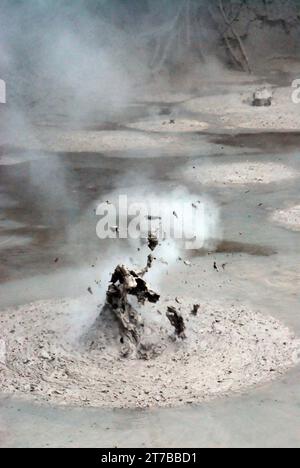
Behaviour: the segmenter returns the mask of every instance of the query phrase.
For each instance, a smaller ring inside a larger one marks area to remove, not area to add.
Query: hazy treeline
[[[299,53],[300,33],[300,2],[296,0],[195,0],[63,0],[2,0],[0,6],[0,77],[10,82],[8,93],[21,100],[34,89],[35,98],[29,97],[28,101],[34,103],[36,97],[49,95],[52,103],[56,95],[63,100],[72,100],[74,109],[87,102],[89,111],[91,102],[99,99],[108,109],[127,101],[136,82],[145,83],[152,75],[189,73],[196,65],[204,65],[215,59],[226,65],[249,72],[254,68],[257,61],[282,54],[294,55]]]

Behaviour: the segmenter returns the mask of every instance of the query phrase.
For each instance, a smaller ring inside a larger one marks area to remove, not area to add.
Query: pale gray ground
[[[87,313],[85,300],[44,301],[2,312],[0,340],[6,344],[5,358],[0,364],[0,388],[2,392],[11,393],[24,398],[28,397],[47,402],[68,405],[116,408],[145,408],[178,406],[197,403],[215,398],[220,395],[228,395],[282,375],[288,368],[296,365],[300,359],[300,340],[295,340],[290,331],[276,320],[244,307],[223,303],[202,303],[197,316],[192,316],[193,305],[188,297],[170,301],[162,301],[156,306],[149,307],[143,315],[145,322],[145,340],[159,351],[159,355],[151,360],[124,359],[120,357],[119,335],[118,330],[111,321],[102,320],[93,332],[89,332],[90,318]],[[174,332],[168,321],[161,311],[165,312],[170,304],[181,311],[186,323],[186,340],[179,339],[173,340]],[[78,330],[75,338],[73,322],[77,319],[77,313],[86,316],[87,325]],[[81,344],[78,336],[79,332],[88,334]]]
[[[270,163],[259,163],[239,162],[230,164],[226,163],[216,165],[209,163],[206,166],[198,165],[198,161],[192,161],[183,176],[192,181],[196,181],[202,184],[217,184],[221,185],[232,184],[268,184],[279,181],[294,178],[298,176],[297,172],[282,164]]]
[[[282,226],[292,230],[299,231],[300,229],[300,205],[296,205],[289,208],[283,209],[281,210],[279,209],[274,212],[271,218],[272,220]]]

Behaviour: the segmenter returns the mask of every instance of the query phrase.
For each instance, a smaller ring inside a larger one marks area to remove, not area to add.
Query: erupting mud
[[[168,307],[167,316],[171,324],[175,329],[175,334],[180,338],[184,339],[186,338],[185,331],[186,327],[182,316],[177,310],[175,307]]]
[[[142,407],[173,406],[197,403],[233,393],[276,378],[300,361],[300,343],[285,326],[274,319],[251,309],[228,303],[204,302],[191,302],[191,297],[185,296],[172,300],[151,290],[144,278],[154,262],[153,256],[149,255],[146,267],[139,271],[119,264],[113,273],[104,302],[99,308],[98,316],[95,322],[95,308],[88,303],[87,299],[44,301],[1,312],[0,392],[62,405],[128,408]]]
[[[107,299],[105,309],[109,309],[115,316],[118,322],[121,337],[122,349],[121,353],[123,357],[134,356],[142,358],[148,358],[151,351],[142,341],[144,328],[144,323],[141,315],[130,303],[128,299],[128,295],[135,296],[139,304],[144,305],[147,301],[154,304],[159,301],[160,296],[149,288],[143,277],[148,272],[152,265],[153,261],[153,256],[149,254],[146,268],[141,271],[137,272],[133,270],[129,270],[126,266],[120,265],[116,268],[111,280],[107,293]],[[154,238],[150,233],[149,238]]]

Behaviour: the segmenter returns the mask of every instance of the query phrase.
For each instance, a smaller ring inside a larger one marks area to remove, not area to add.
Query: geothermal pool
[[[194,174],[195,154],[178,156],[175,165],[169,157],[152,159],[148,152],[142,157],[114,159],[98,153],[81,153],[45,154],[33,163],[26,152],[21,163],[8,165],[9,153],[5,152],[5,162],[0,171],[2,214],[0,234],[4,241],[0,246],[1,305],[3,317],[2,322],[11,325],[12,310],[28,312],[26,304],[42,301],[49,305],[69,298],[74,301],[83,296],[87,310],[95,310],[99,302],[95,280],[102,277],[104,265],[113,253],[114,261],[121,262],[128,243],[123,240],[116,248],[114,242],[102,243],[95,235],[94,202],[118,187],[123,191],[149,186],[157,193],[175,190],[179,181],[192,192],[210,197],[220,209],[222,239],[209,248],[184,252],[182,256],[186,263],[178,261],[169,269],[165,266],[164,274],[160,281],[168,302],[178,298],[190,307],[195,301],[208,306],[226,315],[226,306],[247,311],[255,322],[258,316],[265,331],[272,324],[280,331],[290,329],[283,342],[300,336],[298,314],[299,268],[299,245],[298,232],[273,220],[274,213],[297,205],[300,159],[292,146],[286,155],[253,149],[257,136],[247,137],[249,146],[231,151],[230,143],[223,142],[223,155],[209,137],[198,135],[199,143],[203,142],[214,156],[210,160],[202,155],[197,160],[197,177],[190,177]],[[188,393],[181,403],[177,397],[163,405],[149,401],[149,410],[126,397],[123,405],[105,403],[106,408],[88,408],[97,405],[81,394],[76,402],[77,408],[71,408],[72,401],[64,402],[59,390],[46,407],[37,393],[31,392],[35,401],[20,400],[20,393],[16,392],[13,398],[7,393],[1,397],[1,440],[3,445],[87,445],[173,445],[204,445],[215,446],[238,445],[273,446],[279,441],[291,446],[297,442],[290,434],[296,434],[299,420],[299,368],[293,347],[293,362],[285,355],[279,359],[284,364],[277,374],[249,382],[250,388],[241,385],[231,390],[228,380],[219,390],[214,389],[214,402],[201,402]],[[57,186],[45,196],[42,189],[43,177],[56,174],[61,174],[56,181]],[[201,167],[206,168],[211,163],[226,167],[226,171],[218,171],[218,184],[212,167],[205,171],[205,181],[201,182]],[[79,331],[86,318],[78,314],[74,333]],[[236,182],[227,178],[230,168],[235,168]],[[32,190],[32,175],[42,175]],[[286,171],[271,171],[273,167],[284,167]],[[93,297],[86,291],[92,284],[94,293]],[[30,311],[21,318],[32,320]],[[253,179],[253,167],[260,172]],[[274,366],[267,361],[269,374]],[[273,430],[275,424],[279,428],[275,435]],[[186,392],[192,391],[188,381]],[[132,175],[141,174],[140,181]],[[109,406],[124,408],[112,410]],[[61,402],[68,407],[59,408]],[[270,343],[275,343],[271,333]],[[160,409],[156,406],[172,406]]]

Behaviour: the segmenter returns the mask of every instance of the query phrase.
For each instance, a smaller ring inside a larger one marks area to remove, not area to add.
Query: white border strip
[[[6,102],[6,85],[5,81],[4,81],[0,79],[0,104],[5,104]]]

